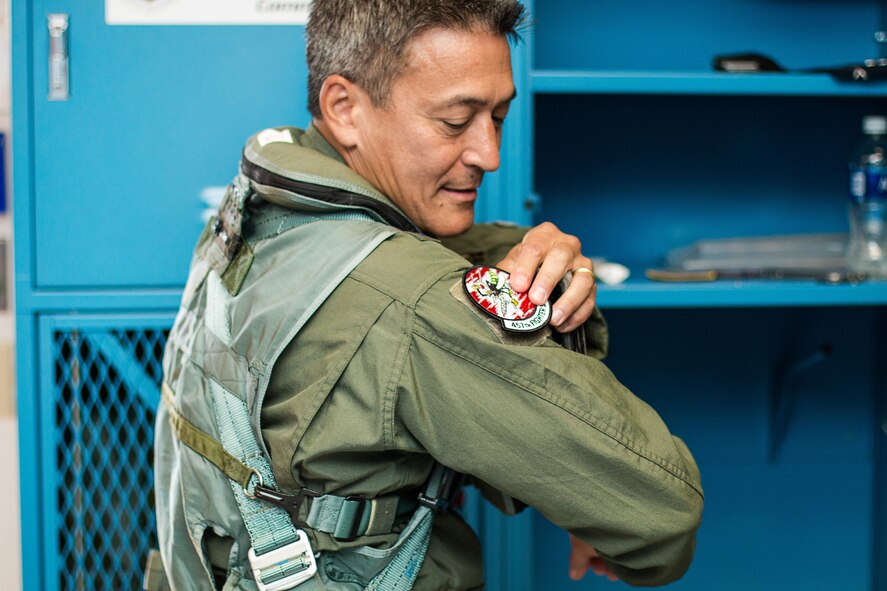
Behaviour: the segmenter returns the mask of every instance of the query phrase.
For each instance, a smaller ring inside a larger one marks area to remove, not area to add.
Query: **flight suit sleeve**
[[[504,332],[464,298],[460,298],[461,275],[453,273],[434,285],[417,303],[411,325],[410,351],[400,372],[396,412],[398,437],[409,438],[446,466],[468,474],[533,507],[551,521],[594,547],[622,580],[635,585],[660,585],[679,578],[690,564],[704,499],[698,469],[685,443],[672,435],[654,410],[624,387],[600,360],[562,349],[545,331],[520,336]]]
[[[474,224],[468,231],[458,236],[442,239],[441,243],[450,250],[463,257],[473,264],[495,265],[509,254],[510,250],[521,241],[530,228],[519,226],[506,222]],[[606,322],[599,308],[596,307],[581,329],[585,331],[587,354],[599,359],[605,358],[608,352],[609,338]]]

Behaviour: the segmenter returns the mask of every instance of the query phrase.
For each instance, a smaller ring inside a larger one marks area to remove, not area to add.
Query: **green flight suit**
[[[624,582],[641,585],[663,584],[681,576],[690,563],[703,503],[699,472],[683,441],[671,435],[656,412],[621,385],[600,359],[606,349],[606,331],[599,313],[588,324],[590,356],[581,356],[554,343],[548,329],[527,335],[507,334],[463,296],[461,283],[468,261],[440,242],[403,231],[383,242],[343,281],[286,348],[273,369],[262,411],[262,432],[281,491],[308,487],[328,494],[376,496],[421,488],[436,460],[528,506],[595,547]],[[481,550],[472,530],[454,513],[436,516],[432,541],[415,587],[416,591],[477,589],[483,586]],[[487,225],[447,244],[476,260],[494,264],[522,234],[513,229]],[[344,544],[323,533],[311,532],[315,552],[365,544],[384,546],[393,542],[397,534],[365,537]],[[339,157],[312,127],[299,142],[333,159]]]

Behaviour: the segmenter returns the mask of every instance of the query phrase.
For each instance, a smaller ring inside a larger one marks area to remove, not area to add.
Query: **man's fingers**
[[[596,296],[597,288],[596,283],[592,281],[590,292],[580,292],[579,297],[586,297],[575,309],[563,319],[559,318],[562,321],[558,324],[554,324],[554,315],[558,308],[558,304],[563,300],[567,293],[562,296],[555,305],[555,312],[553,312],[552,326],[559,332],[564,333],[574,330],[586,322],[591,315],[596,304]],[[576,283],[578,275],[574,275],[573,283],[571,286]],[[568,305],[573,304],[572,299]],[[564,310],[568,309],[565,304]]]
[[[608,572],[608,568],[600,558],[590,558],[589,561],[589,567],[595,575],[601,576],[605,576]]]
[[[603,559],[599,558],[591,558],[589,566],[593,573],[598,576],[603,576],[612,581],[616,581],[620,579],[613,572]]]
[[[572,580],[579,580],[583,578],[589,567],[588,559],[582,556],[581,556],[575,551],[571,553],[570,559],[569,576]]]
[[[533,242],[518,244],[509,252],[508,256],[495,265],[510,273],[510,284],[519,294],[529,291],[534,277],[544,257],[545,251],[539,244]]]
[[[580,580],[590,568],[597,576],[604,576],[612,581],[618,580],[618,578],[593,547],[570,534],[569,536],[571,547],[569,571],[569,575],[572,580]]]
[[[578,238],[563,233],[553,224],[545,222],[529,230],[525,235],[522,241],[511,250],[506,258],[497,265],[511,274],[510,283],[517,292],[529,292],[531,301],[538,305],[546,301],[555,285],[571,267],[571,261],[581,253],[581,244]]]
[[[576,255],[566,245],[556,244],[551,249],[545,258],[532,283],[529,293],[530,300],[535,304],[540,305],[546,302],[554,289],[564,276],[571,268],[571,264]]]
[[[573,280],[565,292],[553,304],[551,326],[560,332],[565,332],[575,329],[590,317],[596,302],[596,287],[591,259],[581,255],[581,244],[578,238],[563,233],[552,224],[544,223],[527,232],[520,244],[511,249],[507,257],[496,265],[509,272],[511,286],[518,293],[528,293],[530,301],[539,306],[550,300],[552,292],[568,272],[573,271]]]
[[[572,279],[567,289],[553,305],[551,325],[561,332],[571,330],[586,320],[593,310],[596,296],[596,284],[592,269],[592,262],[584,256],[577,260],[580,264],[573,268],[589,269],[586,271],[573,271]],[[572,328],[567,328],[567,323],[572,324]],[[581,265],[583,258],[586,263]]]
[[[570,534],[569,537],[571,545],[571,550],[569,560],[569,575],[572,580],[579,580],[584,577],[589,567],[590,559],[597,555],[592,547]]]

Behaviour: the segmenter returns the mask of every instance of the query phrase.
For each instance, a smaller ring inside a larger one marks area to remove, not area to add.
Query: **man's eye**
[[[459,131],[464,130],[467,126],[469,122],[467,121],[459,121],[443,120],[443,122],[447,128],[453,131]]]

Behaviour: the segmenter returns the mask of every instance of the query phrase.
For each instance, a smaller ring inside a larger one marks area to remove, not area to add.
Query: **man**
[[[670,434],[655,412],[625,389],[597,359],[606,350],[606,330],[594,307],[594,280],[577,242],[547,223],[525,234],[511,228],[473,226],[474,205],[483,174],[498,169],[502,125],[514,97],[509,44],[524,16],[517,0],[315,0],[307,30],[311,129],[279,128],[262,132],[248,142],[240,172],[215,221],[201,239],[164,362],[164,403],[158,413],[156,457],[158,526],[166,573],[172,588],[210,588],[213,580],[232,588],[469,590],[483,588],[482,560],[476,537],[456,513],[441,510],[447,499],[436,464],[464,474],[506,513],[529,505],[572,534],[571,576],[579,578],[588,570],[639,585],[663,584],[680,577],[689,565],[703,505],[698,470],[686,446]],[[544,304],[558,279],[573,270],[574,281],[552,307],[550,326],[564,334],[579,328],[589,341],[589,357],[563,348],[553,340]],[[484,267],[466,274],[469,263],[432,236],[474,261],[511,271],[511,288],[502,272]],[[537,315],[507,319],[511,305]]]

